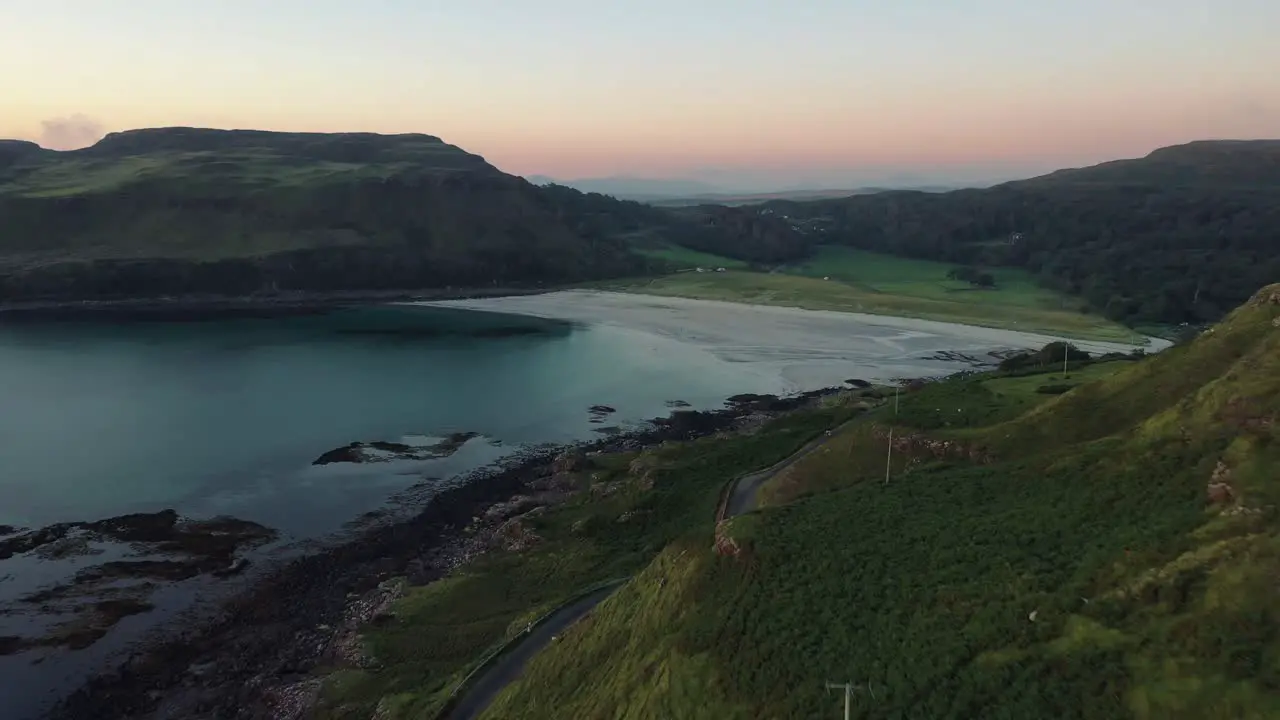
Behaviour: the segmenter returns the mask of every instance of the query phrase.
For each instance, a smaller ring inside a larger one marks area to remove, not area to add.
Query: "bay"
[[[395,498],[412,487],[414,503],[467,472],[492,463],[524,446],[594,439],[605,426],[632,424],[669,413],[668,401],[681,400],[696,408],[719,407],[727,396],[741,392],[780,392],[784,382],[751,364],[726,362],[701,349],[669,338],[605,324],[583,324],[480,311],[414,306],[374,306],[300,315],[177,322],[27,322],[0,324],[0,524],[28,528],[171,508],[194,519],[228,515],[261,523],[282,533],[271,554],[284,560],[364,515],[402,506]],[[0,658],[0,703],[13,718],[32,718],[138,640],[156,631],[202,598],[212,599],[236,584],[197,578],[160,586],[151,597],[155,610],[126,618],[86,650],[36,650]],[[70,617],[23,600],[114,556],[110,554],[52,560],[34,553],[0,561],[0,636],[38,636]],[[413,441],[460,432],[480,434],[446,458],[312,466],[320,454],[355,441]],[[593,405],[607,405],[617,411],[592,423]]]
[[[504,448],[595,437],[587,408],[601,403],[617,409],[606,425],[668,414],[666,401],[683,400],[697,407],[718,406],[726,396],[740,392],[777,392],[780,380],[743,364],[727,363],[684,343],[621,328],[443,308],[385,305],[301,316],[193,322],[59,323],[0,326],[0,524],[31,527],[169,507],[194,515],[228,514],[261,522],[301,537],[325,533],[427,475],[442,476],[498,457]],[[446,462],[396,463],[359,467],[313,467],[309,464],[324,451],[355,441],[398,440],[405,436],[435,436],[452,432],[479,432],[488,442],[470,443]]]

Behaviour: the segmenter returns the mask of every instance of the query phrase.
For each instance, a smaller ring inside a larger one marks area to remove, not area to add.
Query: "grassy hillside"
[[[89,149],[57,153],[19,142],[0,145],[0,214],[6,221],[0,240],[0,300],[80,300],[194,295],[268,295],[284,292],[329,292],[530,286],[642,272],[654,265],[632,253],[615,228],[568,208],[556,197],[492,167],[481,158],[428,135],[323,134],[166,128],[111,134]],[[618,218],[625,230],[635,218]]]
[[[648,274],[670,268],[674,258],[633,252],[636,247],[682,248],[730,254],[744,261],[780,261],[802,256],[806,243],[790,225],[746,211],[715,207],[669,211],[555,185],[539,187],[499,171],[481,158],[429,135],[332,134],[161,128],[115,133],[86,149],[56,153],[25,142],[0,141],[0,216],[6,220],[0,239],[0,301],[69,301],[202,295],[233,296],[404,290],[452,290],[550,286],[605,277]]]
[[[715,553],[709,530],[692,531],[671,544],[624,588],[530,663],[522,680],[509,687],[484,717],[614,717],[775,718],[836,716],[841,699],[824,688],[825,681],[854,682],[856,717],[1272,718],[1280,715],[1280,617],[1274,601],[1280,554],[1276,467],[1280,464],[1280,285],[1267,287],[1206,336],[1144,361],[1107,363],[1073,371],[1078,386],[1059,396],[1036,393],[1030,377],[968,376],[926,386],[881,407],[761,491],[772,506],[730,521],[722,532],[735,540],[737,552]],[[896,437],[891,481],[884,478],[889,427]],[[1063,382],[1052,372],[1042,382]]]
[[[809,202],[772,202],[761,209],[790,218],[816,241],[948,263],[1020,268],[1061,292],[1082,297],[1094,310],[1129,324],[1215,321],[1247,298],[1251,289],[1280,279],[1280,255],[1276,249],[1276,228],[1280,226],[1280,140],[1198,142],[1158,150],[1143,158],[1115,161],[1088,168],[1061,170],[1042,177],[985,188],[936,193],[897,191]]]
[[[710,438],[666,445],[662,449],[600,457],[592,467],[572,477],[581,492],[576,498],[524,523],[534,540],[521,552],[490,552],[447,579],[411,589],[393,610],[395,620],[367,629],[363,646],[378,663],[369,669],[341,668],[328,677],[318,718],[366,719],[380,706],[383,720],[433,718],[485,652],[520,633],[531,621],[575,593],[600,582],[640,571],[671,543],[692,532],[696,537],[709,532],[722,486],[733,476],[780,460],[823,431],[861,411],[857,404],[838,404],[800,412],[772,421],[754,434],[725,439]]]
[[[471,182],[500,179],[501,174],[479,157],[427,135],[316,134],[164,128],[111,134],[92,147],[70,152],[27,151],[0,172],[0,200],[16,217],[16,227],[5,233],[0,246],[7,256],[22,254],[34,261],[65,258],[166,257],[224,258],[258,254],[328,243],[355,244],[398,240],[360,232],[355,228],[289,226],[279,218],[254,217],[273,203],[305,201],[305,193],[351,194],[366,184],[398,179],[438,177]],[[53,221],[45,214],[60,210],[102,214],[125,223],[124,227],[94,227],[94,218],[51,224],[47,236],[23,232],[25,225]],[[296,214],[305,208],[282,205],[274,209],[280,215]],[[219,242],[224,232],[231,242]]]

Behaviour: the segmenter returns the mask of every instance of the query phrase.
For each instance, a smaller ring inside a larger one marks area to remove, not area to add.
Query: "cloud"
[[[105,130],[102,123],[86,115],[77,113],[67,117],[53,118],[41,121],[41,131],[38,141],[40,145],[46,148],[61,150],[76,149],[92,145],[104,136]]]

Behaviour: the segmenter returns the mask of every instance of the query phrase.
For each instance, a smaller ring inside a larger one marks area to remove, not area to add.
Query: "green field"
[[[994,268],[989,270],[997,282],[993,289],[977,289],[967,282],[947,279],[947,274],[956,266],[939,262],[886,255],[840,246],[819,246],[812,258],[800,264],[784,268],[784,272],[818,278],[826,277],[855,286],[867,292],[916,297],[978,305],[984,304],[1073,311],[1081,306],[1081,301],[1055,292],[1038,285],[1033,275],[1018,268]]]
[[[688,270],[700,267],[711,269],[722,267],[729,269],[742,269],[747,267],[747,262],[735,259],[702,252],[669,243],[662,243],[653,247],[636,247],[637,252],[642,255],[663,260],[671,263],[681,270]]]
[[[856,682],[855,718],[1280,718],[1280,613],[1273,599],[1280,566],[1279,485],[1273,469],[1280,463],[1280,336],[1275,329],[1280,307],[1258,303],[1192,344],[1137,362],[1111,362],[1072,372],[1081,385],[1058,397],[1035,393],[1036,383],[1055,381],[1056,374],[954,378],[902,396],[897,414],[888,402],[788,472],[785,503],[731,521],[727,531],[741,547],[738,555],[716,555],[707,535],[675,541],[635,579],[534,660],[484,717],[775,718],[839,716],[841,699],[823,686],[829,680]],[[958,442],[995,451],[991,463],[936,456],[923,443],[894,457],[890,482],[884,480],[887,445],[878,433],[891,425],[901,437]],[[1206,506],[1206,484],[1229,484],[1233,499]]]
[[[648,279],[633,279],[596,283],[592,286],[617,291],[852,312],[919,318],[1101,341],[1140,342],[1136,332],[1102,317],[1078,311],[1079,301],[1037,286],[1029,275],[1018,270],[1002,269],[993,270],[997,283],[994,289],[977,289],[964,282],[947,280],[948,265],[853,250],[849,248],[822,246],[811,261],[773,273],[739,271],[701,273],[689,272]]]

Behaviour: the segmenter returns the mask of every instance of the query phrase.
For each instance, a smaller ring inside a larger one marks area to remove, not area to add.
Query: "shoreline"
[[[183,296],[167,298],[131,298],[73,301],[59,300],[0,303],[0,323],[7,321],[24,321],[41,322],[53,320],[104,319],[136,320],[173,318],[187,321],[242,316],[272,316],[319,313],[350,306],[440,300],[503,297],[537,294],[554,291],[546,288],[462,288],[320,293],[283,293],[267,296]]]
[[[297,292],[258,296],[182,296],[162,298],[128,298],[97,300],[59,300],[0,303],[0,325],[7,323],[89,320],[156,321],[193,321],[320,314],[348,307],[374,305],[425,305],[530,315],[552,319],[573,319],[554,313],[549,315],[515,309],[494,309],[484,306],[488,301],[571,295],[586,298],[630,298],[640,304],[676,303],[699,304],[709,307],[738,307],[763,312],[799,313],[817,317],[843,317],[850,321],[885,328],[934,331],[964,327],[979,336],[1017,336],[1043,344],[1055,340],[1066,340],[1092,352],[1122,351],[1142,348],[1155,352],[1173,345],[1166,339],[1133,332],[1146,341],[1142,345],[1112,341],[1090,340],[1040,332],[1013,330],[917,317],[838,310],[815,310],[794,306],[705,299],[630,291],[614,291],[575,286],[544,287],[458,288],[373,291]]]
[[[152,709],[158,702],[185,707],[189,716],[215,702],[221,717],[291,717],[278,704],[301,703],[320,687],[311,676],[326,660],[350,651],[356,628],[377,616],[395,599],[396,590],[384,583],[409,574],[417,585],[430,582],[469,560],[470,546],[459,530],[470,521],[528,491],[530,483],[548,475],[558,456],[574,451],[616,452],[713,434],[754,411],[732,402],[727,409],[671,413],[693,423],[686,426],[647,424],[638,430],[576,443],[531,447],[496,466],[459,475],[456,487],[441,492],[417,512],[361,531],[301,557],[280,562],[224,600],[212,600],[197,613],[177,619],[142,641],[142,651],[95,675],[53,707],[52,718],[127,717]],[[611,325],[673,338],[737,362],[758,363],[779,373],[792,386],[826,387],[797,395],[796,402],[844,389],[835,386],[853,375],[877,381],[895,378],[951,375],[971,363],[995,364],[977,357],[997,346],[990,333],[1008,335],[1008,331],[884,316],[581,290],[541,291],[516,294],[501,292],[464,299],[413,301],[428,306],[452,307]],[[562,316],[555,306],[590,307],[583,298],[623,300],[644,323],[613,315]],[[921,353],[939,351],[916,347],[919,340],[945,347],[961,347],[955,358],[919,363]],[[889,353],[878,358],[849,356],[837,343],[851,339]],[[849,367],[863,360],[885,367],[880,376]],[[308,300],[295,305],[270,303],[271,307],[324,312]],[[833,373],[790,372],[815,361]],[[751,345],[744,345],[744,328],[767,333]],[[949,336],[928,333],[934,324],[963,334]],[[848,331],[861,323],[876,330],[862,335]],[[338,307],[358,302],[345,298],[326,307]],[[224,305],[255,312],[264,306]],[[727,314],[738,321],[716,325]],[[768,337],[781,328],[792,334]],[[692,308],[692,321],[679,312]],[[527,310],[541,306],[548,316]]]
[[[782,379],[784,386],[802,390],[840,384],[852,375],[879,382],[952,374],[962,367],[976,368],[994,367],[1010,351],[1036,351],[1051,342],[1064,340],[1093,354],[1126,353],[1139,349],[1154,353],[1171,345],[1168,341],[1149,337],[1144,345],[1071,339],[1037,333],[981,327],[941,321],[724,301],[575,289],[526,296],[418,301],[407,303],[425,307],[509,314],[641,332],[684,343],[730,363],[745,363]]]
[[[335,544],[274,567],[225,600],[160,631],[132,655],[88,678],[78,689],[54,704],[45,716],[53,719],[93,717],[123,718],[164,708],[165,716],[185,716],[216,711],[219,718],[297,717],[320,687],[312,672],[335,658],[350,657],[357,628],[383,613],[399,594],[393,578],[407,578],[412,585],[428,584],[469,561],[476,551],[475,541],[461,532],[468,523],[530,492],[530,484],[548,480],[565,457],[585,453],[627,452],[671,441],[703,437],[732,428],[742,419],[761,414],[780,415],[847,388],[828,388],[761,403],[762,398],[728,403],[726,408],[712,411],[676,411],[637,430],[596,440],[530,448],[505,462],[465,474],[454,488],[440,492],[412,517],[370,528]]]
[[[1126,351],[1140,348],[1156,351],[1172,345],[1171,341],[1152,336],[1143,336],[1144,344],[1077,339],[1040,332],[1004,329],[943,320],[839,310],[814,310],[793,306],[764,304],[616,291],[573,288],[533,293],[467,298],[453,298],[404,301],[409,304],[512,313],[552,319],[616,322],[622,304],[654,309],[694,312],[703,309],[733,312],[747,309],[758,319],[783,318],[789,320],[807,317],[927,334],[940,333],[962,329],[972,337],[991,344],[1007,338],[1040,345],[1064,339],[1090,352]],[[591,310],[593,302],[602,312],[584,319],[580,311],[569,318],[567,308],[585,305]]]

